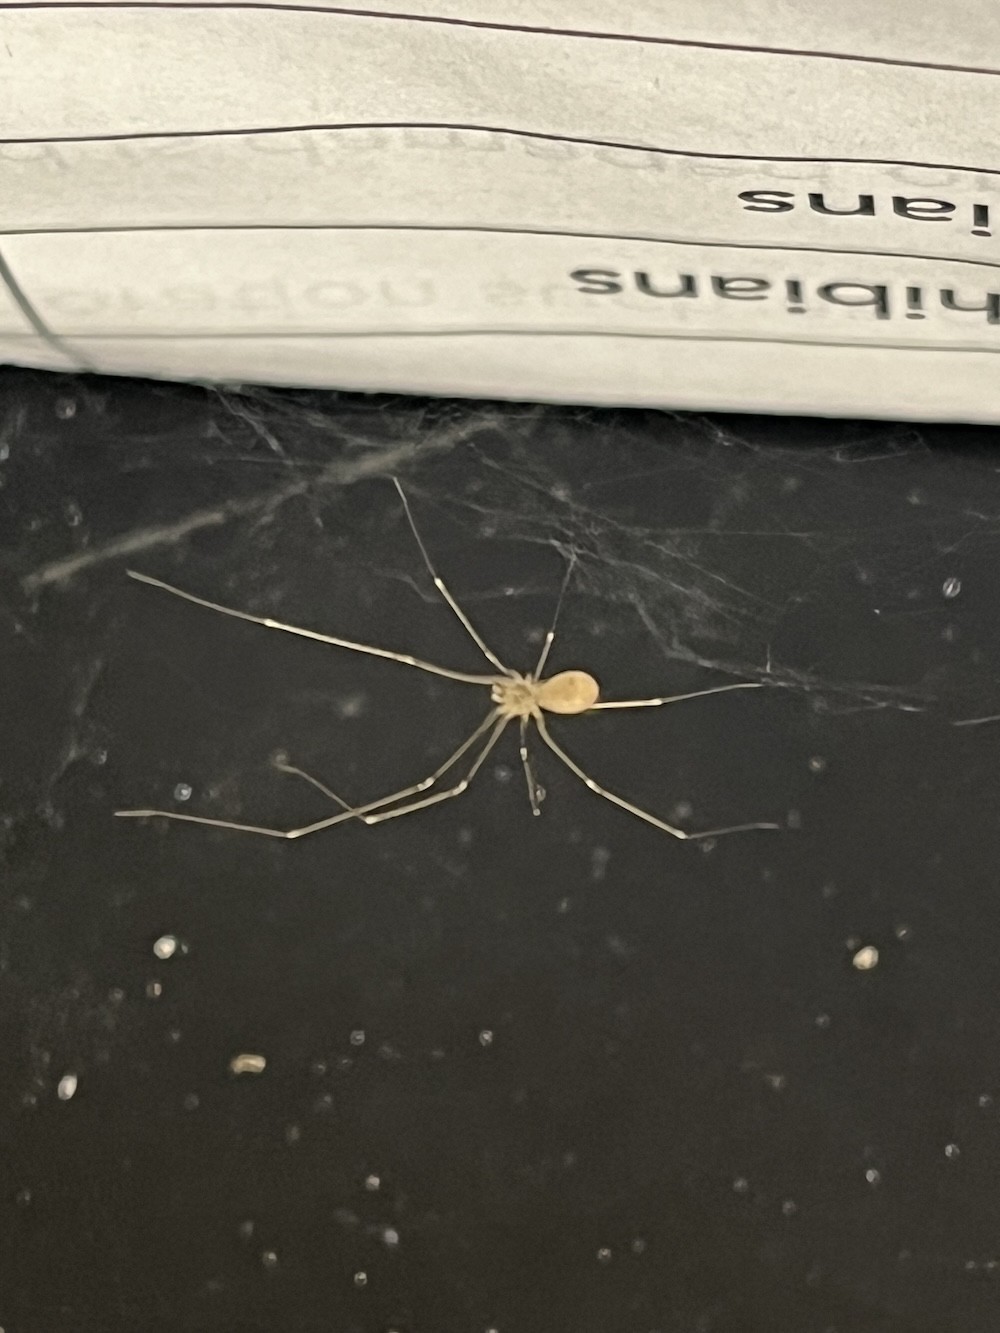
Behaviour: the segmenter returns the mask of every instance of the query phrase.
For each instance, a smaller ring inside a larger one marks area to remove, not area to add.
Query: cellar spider
[[[471,674],[439,666],[406,654],[355,642],[226,607],[129,569],[132,578],[209,609],[270,628],[400,663],[443,678],[490,689],[492,707],[478,727],[426,778],[373,801],[353,807],[312,776],[278,756],[273,760],[278,770],[303,778],[342,808],[336,814],[288,831],[164,810],[117,810],[117,816],[135,818],[158,817],[284,839],[296,839],[357,818],[371,826],[458,796],[468,788],[511,721],[518,720],[520,735],[519,752],[533,815],[539,815],[542,793],[534,777],[528,750],[529,723],[533,723],[545,746],[590,790],[647,823],[679,839],[688,840],[759,829],[778,829],[776,823],[750,823],[699,832],[684,832],[595,782],[550,734],[544,714],[579,715],[605,709],[654,707],[739,689],[759,688],[763,682],[739,682],[684,694],[644,699],[601,701],[597,680],[584,670],[565,670],[547,678],[542,675],[554,640],[559,611],[573,571],[573,560],[568,565],[552,621],[533,672],[522,673],[505,666],[487,645],[434,569],[399,481],[393,478],[410,528],[435,587],[495,671],[489,674]],[[482,744],[463,777],[450,788],[424,796],[482,740]]]

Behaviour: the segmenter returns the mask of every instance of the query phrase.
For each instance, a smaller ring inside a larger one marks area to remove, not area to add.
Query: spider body
[[[301,777],[341,808],[336,814],[289,831],[164,810],[116,810],[123,817],[159,817],[285,839],[296,839],[352,819],[374,825],[456,797],[467,789],[511,721],[518,720],[520,736],[519,751],[533,815],[539,815],[543,792],[534,777],[528,750],[529,726],[566,768],[596,794],[651,825],[679,839],[705,838],[753,829],[777,829],[777,823],[754,823],[692,833],[675,827],[598,784],[550,734],[544,714],[576,716],[600,709],[655,707],[707,695],[758,687],[764,682],[738,682],[680,695],[602,702],[597,679],[583,670],[566,670],[546,678],[542,674],[553,643],[559,611],[574,568],[574,559],[569,562],[553,618],[534,671],[524,674],[508,668],[486,644],[434,569],[399,482],[394,479],[408,523],[436,588],[493,669],[491,674],[473,674],[433,664],[405,653],[355,642],[221,605],[144,574],[128,571],[131,577],[216,612],[322,643],[389,660],[460,683],[489,688],[492,707],[477,728],[427,777],[386,796],[358,805],[350,805],[316,778],[282,758],[273,760],[279,771]],[[471,751],[474,757],[463,775],[449,787],[424,796]]]
[[[556,714],[575,715],[586,712],[597,703],[600,691],[596,680],[585,671],[567,670],[545,679],[537,679],[534,673],[523,675],[515,672],[510,680],[497,681],[492,687],[491,696],[500,713],[506,718],[522,718],[537,717],[539,709]]]

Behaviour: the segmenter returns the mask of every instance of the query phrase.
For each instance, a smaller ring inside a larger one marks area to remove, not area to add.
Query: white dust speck
[[[181,782],[176,785],[173,792],[174,799],[180,802],[184,802],[189,800],[193,794],[193,788],[190,784]]]
[[[612,1250],[608,1247],[600,1247],[597,1252],[597,1256],[598,1262],[605,1265],[611,1262],[612,1258]]]
[[[782,1214],[787,1217],[794,1216],[798,1211],[798,1205],[793,1199],[786,1199],[781,1206]]]
[[[267,1269],[272,1270],[277,1267],[278,1261],[278,1256],[276,1252],[272,1250],[262,1251],[261,1258],[262,1265]]]
[[[777,1092],[783,1091],[787,1085],[787,1076],[779,1073],[769,1073],[764,1075],[764,1080],[771,1089]]]
[[[744,1177],[738,1177],[734,1179],[732,1186],[734,1192],[738,1194],[745,1194],[749,1192],[750,1185],[748,1179]]]
[[[185,1095],[182,1105],[184,1109],[188,1111],[192,1111],[198,1109],[200,1102],[199,1094],[193,1093]]]
[[[829,1028],[831,1021],[830,1015],[826,1013],[821,1013],[815,1016],[814,1022],[816,1027],[822,1030]]]
[[[367,1273],[363,1271],[356,1271],[353,1276],[353,1282],[356,1288],[364,1288],[367,1284],[368,1280]]]
[[[494,776],[497,782],[502,783],[508,783],[511,779],[513,775],[512,771],[507,765],[497,765],[494,769]]]
[[[960,1147],[955,1143],[948,1143],[944,1149],[945,1156],[950,1160],[956,1160],[960,1155]]]
[[[366,1034],[363,1029],[356,1029],[351,1031],[349,1039],[352,1046],[359,1047],[365,1044]]]
[[[56,402],[54,408],[56,417],[61,420],[68,420],[75,416],[77,411],[77,404],[74,399],[66,397],[60,397]]]
[[[356,693],[338,698],[336,705],[339,716],[344,719],[351,719],[361,716],[364,712],[368,703],[367,696],[363,693]]]
[[[159,959],[164,961],[172,957],[178,949],[178,939],[173,935],[167,934],[158,938],[153,945],[153,953]]]
[[[251,1053],[242,1053],[233,1057],[229,1063],[229,1068],[232,1073],[237,1075],[248,1074],[258,1075],[266,1069],[266,1059],[263,1055]]]
[[[389,1248],[394,1248],[398,1246],[400,1240],[398,1231],[392,1227],[387,1227],[383,1229],[382,1236],[383,1243]]]
[[[640,1255],[646,1251],[647,1245],[646,1240],[640,1237],[635,1237],[630,1244],[630,1248],[633,1254]]]
[[[365,1177],[364,1184],[365,1189],[369,1192],[376,1192],[380,1189],[381,1183],[381,1179],[378,1174],[372,1173]]]
[[[480,1045],[485,1048],[489,1047],[493,1044],[494,1036],[492,1030],[484,1029],[478,1033],[478,1040]]]
[[[612,853],[606,847],[596,846],[591,853],[591,877],[596,882],[602,881],[605,877]]]
[[[148,998],[158,998],[162,995],[163,989],[162,984],[158,981],[149,981],[145,988],[145,993]]]
[[[72,1073],[66,1073],[60,1080],[57,1087],[57,1092],[58,1098],[62,1101],[68,1101],[74,1097],[78,1087],[78,1078],[76,1074]]]
[[[809,758],[808,765],[810,771],[815,774],[819,774],[825,771],[828,762],[824,756],[816,755]]]
[[[894,929],[894,934],[897,940],[904,942],[908,940],[912,937],[912,931],[911,927],[905,924],[898,924]]]
[[[977,1099],[977,1104],[980,1109],[988,1109],[992,1107],[994,1103],[994,1098],[989,1094],[981,1094]]]
[[[879,1185],[882,1179],[881,1174],[876,1168],[868,1168],[865,1173],[865,1179],[872,1187]]]
[[[238,1233],[241,1239],[248,1240],[253,1236],[255,1228],[255,1222],[251,1219],[247,1219],[240,1223],[238,1229]]]
[[[869,945],[857,950],[852,959],[852,964],[855,969],[861,971],[873,970],[879,963],[879,952],[876,947]]]
[[[952,576],[945,580],[942,586],[942,592],[944,597],[948,599],[954,599],[960,594],[962,586],[961,580],[958,577]]]

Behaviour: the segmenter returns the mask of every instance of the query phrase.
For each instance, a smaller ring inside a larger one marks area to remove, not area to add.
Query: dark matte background
[[[6,370],[0,378],[0,734],[0,1325],[6,1333],[172,1330],[383,1333],[994,1333],[1000,1320],[1000,724],[952,725],[1000,712],[1000,458],[995,430],[583,410],[183,387]],[[358,803],[425,775],[481,718],[485,692],[214,614],[127,579],[128,565],[228,604],[476,671],[487,668],[431,585],[388,477],[400,476],[439,570],[504,660],[532,665],[570,553],[577,557],[551,666],[587,668],[619,699],[754,679],[772,687],[662,708],[555,720],[553,731],[592,774],[644,806],[693,828],[776,818],[784,828],[685,845],[599,799],[536,746],[545,817],[531,819],[512,738],[463,797],[373,829],[353,823],[293,844],[176,823],[113,820],[116,807],[149,805],[291,826],[328,813],[322,796],[269,766],[279,748]],[[262,1074],[229,1071],[239,1053],[265,1057]],[[860,971],[851,959],[871,945],[879,965]]]

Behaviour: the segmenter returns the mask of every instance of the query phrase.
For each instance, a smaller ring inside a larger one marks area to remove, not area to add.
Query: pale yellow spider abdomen
[[[567,670],[537,683],[535,694],[538,705],[546,711],[558,714],[581,714],[595,705],[600,693],[598,682],[588,673],[577,670]]]

